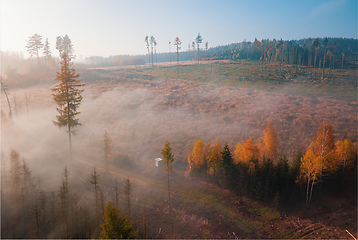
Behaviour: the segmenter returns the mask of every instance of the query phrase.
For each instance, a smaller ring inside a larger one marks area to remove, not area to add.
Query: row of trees
[[[277,151],[278,143],[275,131],[271,123],[266,126],[260,139],[255,143],[251,137],[245,143],[239,142],[235,147],[232,154],[227,144],[223,147],[218,139],[213,146],[209,142],[206,146],[200,138],[195,142],[193,150],[188,154],[189,174],[197,176],[206,177],[208,181],[215,182],[224,187],[229,187],[238,191],[239,195],[243,193],[247,193],[262,200],[278,202],[284,203],[286,201],[293,198],[298,192],[302,194],[302,187],[306,184],[305,201],[307,208],[310,204],[313,193],[313,187],[319,183],[321,187],[324,182],[330,182],[333,178],[342,184],[350,184],[347,180],[356,169],[353,167],[356,160],[351,141],[347,139],[335,142],[333,128],[330,123],[324,122],[319,128],[317,134],[304,154],[299,150],[290,165],[287,158],[278,156]]]
[[[157,51],[156,53],[157,42],[153,36],[145,36],[145,41],[148,53],[148,57],[149,63],[151,63],[153,67],[154,65],[154,55],[155,53],[156,65],[157,63]],[[203,39],[199,32],[198,34],[194,41],[193,42],[188,44],[188,49],[189,55],[192,55],[191,59],[197,59],[199,64],[200,57],[199,59],[200,48],[200,44],[201,44],[203,40]],[[177,37],[176,37],[173,43],[176,47],[176,52],[178,60],[179,58],[179,51],[181,47],[180,46],[178,50],[178,45],[181,45],[181,40]],[[169,41],[169,59],[171,63],[171,54],[170,47],[172,43],[173,42]],[[208,49],[208,42],[206,42],[206,52]],[[195,54],[196,52],[196,56],[195,58]],[[177,43],[180,42],[180,44]]]
[[[222,46],[211,49],[208,54],[212,57],[220,59],[233,59],[231,60],[245,59],[264,62],[270,64],[274,62],[281,65],[286,64],[313,67],[314,69],[321,68],[322,72],[321,76],[325,78],[325,68],[333,69],[337,68],[337,63],[340,64],[339,68],[344,68],[345,62],[347,59],[347,54],[349,54],[349,61],[352,63],[357,62],[357,39],[349,39],[329,38],[325,38],[321,38],[286,41],[273,39],[274,40],[265,39],[259,40],[255,38],[254,42],[244,42]],[[313,71],[313,78],[317,75],[316,71]]]
[[[42,48],[43,50],[43,54],[45,58],[50,59],[52,57],[52,53],[50,49],[50,44],[48,40],[48,38],[47,37],[44,44],[42,41],[42,36],[38,34],[34,34],[33,36],[30,36],[26,46],[27,50],[31,57],[36,56],[38,60],[39,58],[39,52]],[[65,52],[70,58],[74,58],[73,51],[73,46],[70,39],[67,34],[64,36],[58,36],[56,39],[56,48],[59,52],[60,58]]]
[[[146,44],[148,53],[149,63],[151,62],[153,67],[154,65],[154,59],[153,52],[155,52],[155,57],[156,55],[156,49],[157,43],[154,37],[152,35],[150,38],[147,36],[146,35],[145,40]],[[156,62],[157,64],[157,61]]]
[[[57,189],[48,189],[40,178],[34,175],[25,159],[21,158],[20,154],[16,150],[11,150],[9,158],[8,164],[5,164],[5,156],[2,156],[3,164],[1,176],[2,210],[2,238],[90,238],[97,237],[108,238],[110,233],[108,228],[118,228],[116,234],[121,234],[123,238],[135,237],[134,226],[131,220],[130,203],[132,188],[130,180],[126,178],[121,191],[115,178],[112,189],[102,184],[102,180],[96,168],[88,175],[85,188],[71,181],[70,173],[66,167],[62,174],[62,178],[58,185]],[[119,206],[127,210],[125,213],[119,214]],[[108,174],[103,181],[110,181]],[[105,205],[108,200],[110,201],[105,210]],[[84,192],[83,189],[89,189]],[[102,223],[102,232],[100,227]]]

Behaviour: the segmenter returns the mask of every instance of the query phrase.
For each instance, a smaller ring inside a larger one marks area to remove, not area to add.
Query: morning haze
[[[357,238],[357,52],[357,2],[346,0],[320,1],[163,1],[1,1],[1,53],[1,238],[98,238],[107,239],[130,238],[173,238],[187,239],[220,238],[228,239],[307,238]]]

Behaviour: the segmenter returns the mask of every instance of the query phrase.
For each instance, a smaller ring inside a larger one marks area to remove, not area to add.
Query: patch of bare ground
[[[275,227],[285,227],[288,231],[288,237],[292,238],[321,239],[352,239],[348,232],[352,233],[356,238],[357,234],[357,205],[355,201],[342,197],[327,197],[318,202],[313,203],[310,207],[311,208],[295,207],[288,208],[287,214],[285,216],[282,223],[280,223]]]
[[[157,190],[154,195],[156,200],[146,205],[147,219],[147,237],[154,238],[204,239],[202,238],[219,239],[281,239],[285,238],[294,239],[351,239],[347,231],[356,236],[357,230],[357,206],[349,199],[341,198],[331,198],[313,203],[308,209],[299,204],[291,206],[278,210],[268,204],[260,202],[244,196],[238,196],[232,192],[195,178],[191,179],[178,175],[172,187],[173,191],[171,201],[173,221],[173,229],[170,220],[168,199],[164,189],[160,194]]]

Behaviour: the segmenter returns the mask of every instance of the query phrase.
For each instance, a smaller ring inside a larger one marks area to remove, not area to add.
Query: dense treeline
[[[193,176],[199,176],[219,185],[237,191],[238,195],[248,194],[258,199],[278,204],[293,203],[304,198],[307,208],[311,201],[313,193],[318,189],[321,196],[324,192],[340,194],[346,194],[351,190],[356,188],[357,160],[357,155],[353,148],[351,141],[347,139],[335,141],[332,124],[325,122],[320,127],[310,146],[303,152],[299,149],[290,164],[285,156],[277,156],[277,139],[275,131],[271,123],[266,126],[260,139],[255,143],[251,137],[244,143],[239,142],[231,153],[228,145],[222,146],[219,140],[212,146],[209,142],[206,146],[201,139],[196,140],[192,151],[188,156],[189,169],[188,173]],[[319,188],[313,187],[319,184]]]
[[[230,59],[234,60],[243,59],[266,62],[269,63],[274,62],[282,64],[293,64],[318,68],[317,67],[335,68],[354,67],[357,60],[357,39],[329,38],[309,38],[306,39],[286,41],[273,39],[274,40],[265,39],[259,40],[257,39],[253,42],[248,42],[234,43],[229,45],[212,48],[204,55],[208,57],[213,57],[217,59]]]

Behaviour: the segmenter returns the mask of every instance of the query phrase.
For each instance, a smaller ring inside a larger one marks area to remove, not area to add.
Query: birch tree
[[[317,184],[320,173],[320,165],[321,167],[320,157],[315,154],[314,151],[314,145],[315,144],[311,143],[306,153],[302,159],[301,159],[299,180],[307,183],[306,188],[306,207],[309,207],[312,198],[314,185]]]

